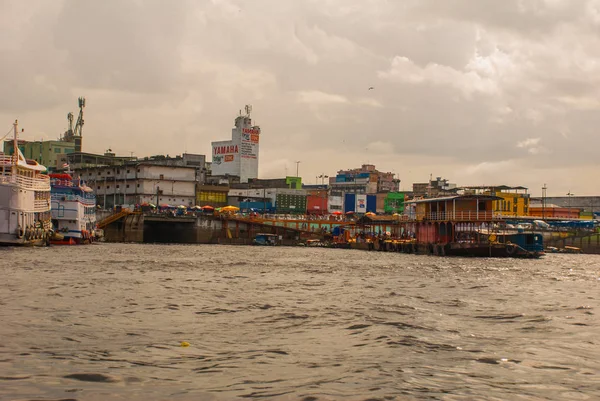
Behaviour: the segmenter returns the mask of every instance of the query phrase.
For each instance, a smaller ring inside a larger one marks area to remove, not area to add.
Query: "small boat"
[[[279,244],[279,236],[275,234],[262,233],[258,233],[253,240],[253,245],[270,246],[280,245]]]

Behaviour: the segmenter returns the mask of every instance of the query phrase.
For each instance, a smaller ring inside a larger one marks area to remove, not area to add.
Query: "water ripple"
[[[224,400],[243,398],[308,401],[333,400],[399,400],[600,399],[600,349],[597,337],[600,324],[595,314],[600,306],[599,288],[600,257],[581,255],[549,255],[541,260],[449,259],[399,254],[329,249],[163,245],[97,244],[87,247],[53,247],[46,249],[0,249],[0,273],[4,280],[0,290],[0,399],[70,400],[76,394],[80,400]]]

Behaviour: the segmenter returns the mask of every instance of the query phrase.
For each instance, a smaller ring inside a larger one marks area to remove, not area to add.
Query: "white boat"
[[[52,244],[61,245],[67,245],[84,244],[92,242],[96,235],[96,197],[92,189],[88,186],[80,179],[74,179],[69,172],[61,174],[50,174],[52,223],[57,234],[51,241]]]
[[[18,147],[18,121],[13,124],[14,133],[13,154],[9,155],[0,152],[0,245],[47,245],[52,234],[50,192],[50,178],[45,174],[46,168],[32,160],[26,160]]]

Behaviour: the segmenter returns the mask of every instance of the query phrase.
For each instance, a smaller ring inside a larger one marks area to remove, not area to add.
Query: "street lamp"
[[[571,215],[571,200],[574,195],[570,190],[569,191],[566,195],[569,197],[568,204],[569,212],[568,210],[569,216],[570,219]]]

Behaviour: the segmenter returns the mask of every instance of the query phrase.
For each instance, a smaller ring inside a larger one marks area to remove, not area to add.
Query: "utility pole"
[[[545,182],[544,185],[542,188],[542,220],[546,219],[545,218],[545,213],[546,199],[546,195],[547,187]]]
[[[160,190],[158,185],[156,188],[156,207],[157,211],[159,207],[159,196]]]

